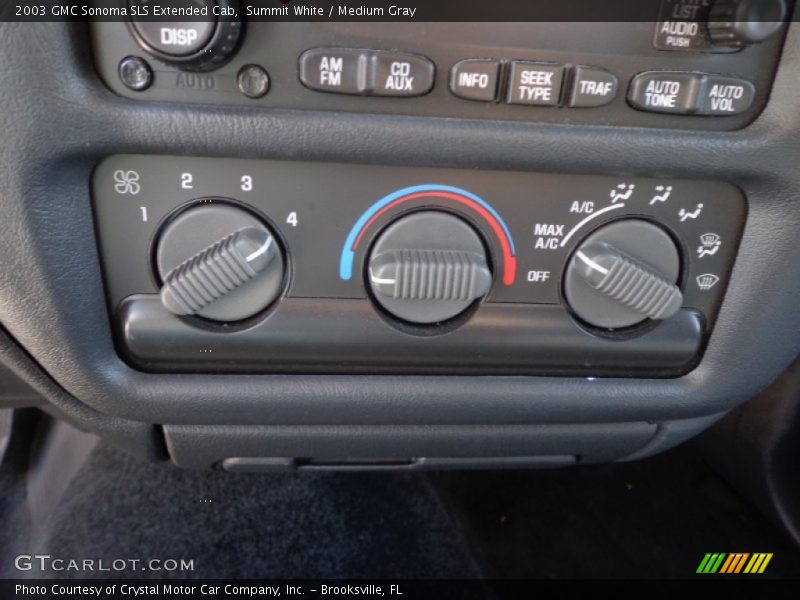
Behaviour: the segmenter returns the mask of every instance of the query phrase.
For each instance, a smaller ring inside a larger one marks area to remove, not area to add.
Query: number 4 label
[[[298,219],[297,212],[290,212],[286,220],[287,224],[291,225],[293,227],[297,227],[298,223]]]

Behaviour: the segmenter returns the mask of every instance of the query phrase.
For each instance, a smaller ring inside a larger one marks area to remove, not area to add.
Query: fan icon
[[[122,170],[118,170],[113,173],[113,178],[115,182],[114,188],[117,193],[123,195],[125,194],[136,195],[142,190],[139,182],[140,176],[138,172],[131,170],[126,171]]]

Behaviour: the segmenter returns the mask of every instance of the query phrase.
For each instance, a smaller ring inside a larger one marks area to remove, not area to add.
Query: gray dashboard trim
[[[131,420],[178,424],[271,424],[275,425],[352,424],[470,424],[597,423],[688,418],[722,412],[760,391],[794,359],[800,350],[800,250],[796,235],[800,229],[798,153],[800,146],[800,27],[792,23],[771,99],[763,115],[745,130],[728,134],[558,125],[474,122],[442,119],[150,104],[128,101],[106,90],[92,69],[85,25],[58,23],[0,25],[0,123],[3,133],[0,155],[2,234],[0,238],[0,321],[63,389],[98,412]],[[257,376],[150,375],[134,371],[118,358],[113,346],[93,229],[89,191],[91,171],[105,156],[121,152],[360,162],[365,163],[716,179],[736,183],[750,199],[749,217],[726,299],[702,364],[687,376],[674,380],[571,379],[535,377]]]

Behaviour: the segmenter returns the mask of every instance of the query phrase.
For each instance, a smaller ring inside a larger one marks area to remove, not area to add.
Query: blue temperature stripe
[[[421,185],[404,188],[390,194],[375,203],[363,213],[350,231],[344,245],[340,260],[340,279],[345,280],[351,280],[355,254],[352,249],[360,231],[373,216],[384,207],[394,201],[404,196],[421,192],[438,191],[453,193],[461,195],[479,204],[489,212],[497,221],[503,229],[508,240],[512,254],[516,254],[514,243],[508,228],[500,216],[491,205],[481,198],[465,190],[453,186],[437,185]]]

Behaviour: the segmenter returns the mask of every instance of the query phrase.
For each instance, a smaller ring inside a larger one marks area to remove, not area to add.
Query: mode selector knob
[[[402,217],[387,228],[376,241],[368,259],[367,284],[378,304],[391,315],[413,324],[432,324],[456,317],[489,292],[493,278],[485,247],[480,237],[472,227],[460,218],[445,212],[429,210]]]
[[[681,291],[677,284],[680,274],[680,256],[675,243],[665,231],[658,226],[639,218],[612,223],[596,231],[578,246],[568,263],[564,279],[564,293],[569,306],[583,321],[600,328],[615,329],[633,326],[647,319],[664,320],[674,315],[680,309],[683,299]]]

